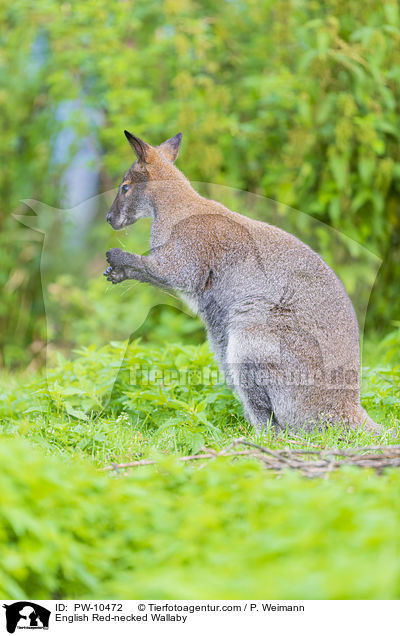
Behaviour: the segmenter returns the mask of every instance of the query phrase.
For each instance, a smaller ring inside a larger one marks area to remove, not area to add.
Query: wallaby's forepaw
[[[124,253],[122,249],[118,248],[112,248],[106,252],[106,259],[109,264],[112,268],[122,268],[123,264],[123,257]]]
[[[119,248],[113,248],[106,252],[106,258],[109,265],[105,271],[104,274],[108,281],[112,282],[114,284],[121,282],[126,279],[122,264],[122,259],[123,251]]]

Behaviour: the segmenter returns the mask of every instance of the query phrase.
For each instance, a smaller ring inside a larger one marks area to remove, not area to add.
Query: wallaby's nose
[[[111,218],[112,218],[110,213],[108,213],[106,219],[109,224],[111,224]]]

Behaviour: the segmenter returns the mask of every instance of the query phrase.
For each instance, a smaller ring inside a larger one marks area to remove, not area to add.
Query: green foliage
[[[224,384],[207,345],[198,346],[169,345],[162,348],[142,345],[136,340],[127,347],[127,343],[112,343],[99,351],[93,346],[79,351],[74,361],[65,360],[59,353],[59,364],[41,379],[37,378],[22,391],[18,386],[1,394],[0,416],[4,431],[33,435],[45,440],[45,444],[61,452],[72,449],[90,456],[100,455],[102,461],[121,459],[122,449],[129,447],[128,455],[139,455],[147,448],[149,437],[159,449],[171,452],[196,452],[206,443],[221,443],[237,424],[243,433],[247,427],[241,412],[241,406]],[[135,444],[131,440],[138,436]]]
[[[35,376],[21,387],[15,380],[6,388],[0,389],[0,427],[5,435],[29,437],[32,443],[52,453],[73,457],[85,457],[102,466],[106,463],[147,457],[156,448],[158,452],[186,454],[196,452],[204,445],[219,449],[227,445],[233,437],[248,436],[274,447],[308,444],[326,447],[393,443],[400,424],[400,404],[398,392],[399,366],[365,368],[363,403],[384,427],[380,438],[362,431],[346,431],[340,426],[313,433],[303,433],[301,437],[285,432],[276,437],[268,427],[259,437],[244,420],[241,404],[227,387],[206,344],[199,346],[168,345],[163,347],[141,343],[136,340],[129,344],[114,342],[99,350],[93,346],[80,350],[72,362],[58,354],[58,365],[41,377]],[[382,349],[380,358],[384,359],[389,350]],[[9,383],[4,375],[3,387]]]
[[[0,491],[0,597],[5,598],[395,598],[399,597],[398,530],[400,509],[398,503],[399,471],[387,471],[381,476],[362,470],[342,470],[324,479],[308,480],[290,472],[276,477],[253,461],[221,458],[200,469],[174,461],[178,456],[197,451],[203,444],[218,450],[243,434],[272,448],[303,447],[319,448],[394,443],[400,427],[400,409],[394,384],[398,377],[399,333],[395,333],[382,345],[378,360],[390,359],[393,366],[367,370],[362,398],[385,429],[380,437],[335,427],[298,436],[286,432],[276,435],[268,429],[260,436],[244,422],[240,404],[222,384],[207,346],[168,345],[163,347],[137,342],[113,343],[99,350],[92,347],[80,350],[72,362],[59,355],[58,365],[42,376],[35,374],[30,379],[2,374],[0,394]],[[156,467],[140,467],[122,478],[113,478],[98,470],[108,464],[146,458],[156,459]]]
[[[373,358],[375,365],[371,368],[364,369],[364,382],[365,390],[363,394],[365,405],[371,413],[379,413],[386,418],[386,421],[390,421],[392,417],[400,414],[400,323],[397,323],[397,329],[386,336],[375,348]]]
[[[342,470],[323,480],[307,480],[292,472],[276,477],[252,461],[219,459],[200,469],[174,461],[176,457],[197,451],[204,445],[218,450],[243,433],[274,448],[308,446],[318,448],[393,443],[400,428],[400,330],[367,347],[370,366],[364,372],[363,403],[384,429],[380,437],[335,427],[299,436],[267,430],[258,437],[245,422],[239,402],[221,382],[198,321],[182,313],[176,299],[167,307],[162,296],[145,285],[130,284],[111,291],[100,277],[105,246],[122,243],[144,252],[149,225],[140,225],[121,242],[105,224],[102,202],[91,227],[77,244],[65,242],[63,224],[50,216],[40,225],[56,246],[43,269],[48,322],[46,331],[40,273],[41,235],[18,224],[11,214],[26,212],[21,200],[30,198],[63,208],[62,174],[82,139],[98,146],[101,192],[115,187],[133,157],[120,132],[126,127],[155,144],[182,129],[185,139],[179,164],[192,180],[228,185],[259,194],[315,216],[386,258],[371,303],[370,325],[384,329],[400,312],[397,282],[399,278],[400,90],[400,17],[396,0],[384,2],[257,0],[216,3],[177,0],[121,2],[113,0],[95,2],[42,0],[33,3],[0,1],[1,52],[0,61],[0,121],[2,132],[2,171],[0,177],[0,366],[31,365],[26,378],[2,372],[0,390],[0,553],[0,597],[15,598],[398,598],[400,592],[398,559],[399,471],[387,471],[381,476],[362,470]],[[157,464],[117,479],[100,472],[106,464],[152,456]],[[77,132],[63,165],[54,162],[54,141],[63,129]],[[354,295],[371,274],[360,263],[342,277]],[[50,369],[31,372],[43,364],[47,334],[52,344]],[[59,106],[72,101],[80,106],[63,122]],[[312,239],[313,225],[299,217],[299,228]],[[322,255],[333,264],[339,253],[327,245]],[[133,343],[99,344],[121,339],[134,332]],[[72,361],[68,355],[72,347],[80,347]]]
[[[67,275],[62,275],[50,284],[50,301],[48,312],[50,326],[48,334],[50,340],[48,357],[53,358],[55,348],[71,358],[71,350],[89,343],[99,346],[111,340],[122,340],[131,334],[154,343],[161,344],[169,340],[173,334],[173,342],[198,343],[203,341],[205,332],[203,325],[198,319],[190,316],[183,310],[182,303],[173,298],[174,305],[166,305],[162,292],[145,285],[138,287],[138,283],[130,281],[117,288],[106,287],[105,279],[100,276],[80,283]]]
[[[326,480],[307,480],[294,474],[284,474],[278,479],[258,465],[247,460],[234,463],[221,459],[200,470],[176,465],[171,459],[159,461],[157,470],[143,468],[125,478],[111,480],[83,464],[68,465],[50,456],[45,463],[41,455],[22,441],[3,443],[0,448],[1,476],[0,525],[1,559],[0,594],[2,598],[261,598],[283,599],[304,598],[397,598],[400,593],[398,551],[399,499],[400,473],[390,470],[380,477],[367,471],[343,470]]]
[[[60,181],[63,166],[53,164],[53,144],[60,129],[72,126],[80,138],[95,138],[101,154],[101,190],[113,188],[131,160],[131,151],[120,134],[124,127],[132,127],[135,133],[156,142],[183,129],[185,137],[181,163],[190,179],[226,184],[255,192],[314,215],[357,240],[386,259],[371,303],[371,325],[385,325],[398,314],[399,243],[400,117],[397,106],[400,98],[400,21],[397,1],[352,3],[347,0],[330,0],[324,3],[286,0],[243,0],[213,4],[176,1],[122,3],[113,1],[61,3],[41,0],[30,4],[17,0],[13,4],[1,2],[2,49],[0,90],[3,166],[0,184],[2,206],[0,212],[0,347],[3,363],[29,362],[46,338],[39,273],[40,243],[36,234],[19,227],[10,214],[21,209],[21,199],[31,197],[62,208]],[[59,104],[78,99],[81,106],[66,123],[57,114]],[[77,298],[74,314],[82,317],[84,309]],[[67,320],[61,320],[56,329],[68,329]],[[79,262],[79,252],[68,257]],[[62,264],[65,254],[60,248],[59,259]],[[100,316],[95,326],[101,330]]]

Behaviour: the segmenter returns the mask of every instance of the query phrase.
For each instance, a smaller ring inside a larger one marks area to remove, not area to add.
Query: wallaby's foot
[[[364,409],[361,409],[354,420],[350,424],[350,428],[357,430],[361,430],[366,432],[370,432],[376,435],[379,435],[383,433],[383,427],[374,421],[367,413]]]
[[[127,278],[127,277],[124,271],[122,260],[122,255],[125,253],[119,248],[113,248],[106,252],[106,259],[110,266],[105,270],[104,275],[108,280],[114,284],[121,282]]]
[[[365,421],[362,425],[362,426],[365,431],[371,432],[378,435],[382,433],[383,433],[383,429],[381,425],[380,425],[374,421],[369,417],[367,417]]]

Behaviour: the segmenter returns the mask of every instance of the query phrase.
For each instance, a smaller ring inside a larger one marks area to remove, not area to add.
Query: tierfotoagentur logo
[[[20,601],[8,605],[4,604],[6,616],[6,628],[9,633],[13,634],[16,629],[48,629],[49,621],[51,612],[47,609],[37,604],[30,601]]]

